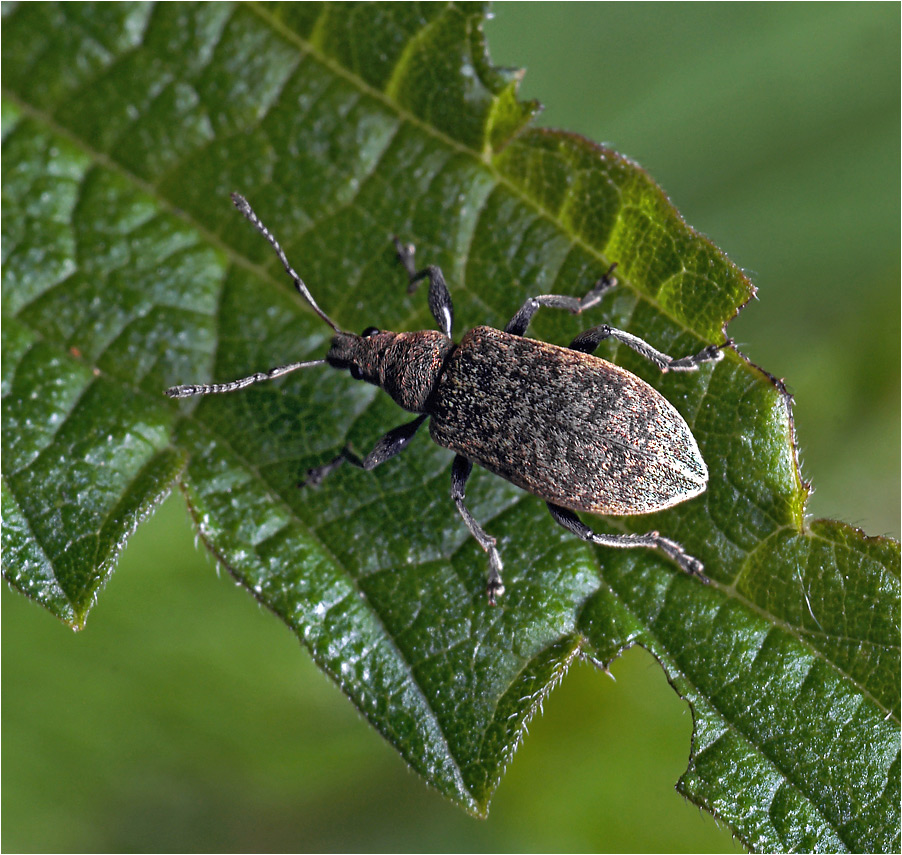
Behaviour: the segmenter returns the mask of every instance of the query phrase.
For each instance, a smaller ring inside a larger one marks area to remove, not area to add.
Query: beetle
[[[662,371],[693,371],[705,363],[719,361],[731,340],[704,348],[696,355],[675,359],[630,333],[602,324],[581,333],[565,348],[523,336],[539,307],[559,308],[577,314],[596,306],[615,283],[612,266],[583,298],[559,295],[530,296],[502,331],[483,325],[468,331],[457,345],[452,341],[453,303],[441,270],[433,265],[416,270],[414,246],[394,239],[398,258],[407,273],[409,294],[425,279],[429,281],[428,304],[439,329],[397,333],[369,327],[359,335],[342,330],[318,305],[277,241],[243,197],[234,192],[232,202],[271,245],[302,298],[334,332],[326,358],[292,363],[226,383],[172,386],[165,393],[173,398],[229,392],[306,367],[329,365],[382,388],[404,409],[418,414],[417,418],[386,433],[363,459],[346,446],[335,459],[308,472],[307,484],[315,485],[344,461],[369,471],[401,452],[428,418],[433,441],[455,453],[451,474],[451,496],[465,524],[490,559],[486,590],[491,606],[503,594],[502,561],[495,541],[475,519],[465,505],[465,486],[475,463],[544,500],[554,520],[580,538],[602,546],[658,549],[689,574],[707,582],[701,562],[686,552],[680,544],[653,531],[645,534],[600,534],[578,519],[576,511],[619,516],[649,513],[665,509],[705,492],[709,473],[691,430],[677,410],[655,389],[635,375],[592,354],[603,339],[613,338],[653,362]]]

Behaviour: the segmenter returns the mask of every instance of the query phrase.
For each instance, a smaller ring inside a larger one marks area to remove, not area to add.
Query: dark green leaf
[[[378,391],[319,368],[231,396],[175,405],[160,393],[174,383],[224,380],[324,352],[330,331],[299,302],[265,243],[227,203],[228,191],[241,190],[281,241],[323,307],[347,329],[431,327],[424,295],[406,296],[388,238],[395,232],[417,243],[420,260],[441,264],[453,291],[458,327],[505,323],[529,293],[581,293],[614,260],[621,283],[599,314],[679,356],[712,341],[753,291],[748,281],[717,249],[689,229],[644,172],[621,156],[577,137],[525,128],[534,106],[515,101],[516,74],[491,68],[484,49],[481,5],[281,6],[28,4],[9,8],[4,24],[3,546],[5,578],[75,626],[81,626],[125,538],[182,471],[181,483],[202,538],[241,583],[287,623],[366,716],[434,787],[475,813],[482,813],[530,718],[577,653],[605,664],[631,643],[652,650],[697,716],[693,755],[680,789],[726,821],[755,849],[884,850],[899,846],[899,549],[835,523],[806,523],[787,396],[774,380],[735,354],[695,375],[661,377],[633,353],[608,346],[603,353],[657,385],[692,425],[712,474],[705,496],[652,518],[590,522],[613,531],[658,528],[704,560],[713,585],[703,587],[654,554],[590,549],[553,525],[541,503],[497,479],[477,476],[469,488],[472,510],[502,545],[508,594],[495,610],[483,599],[485,557],[456,516],[449,495],[448,454],[420,436],[405,455],[373,473],[339,469],[319,490],[297,490],[307,468],[329,459],[348,440],[361,451],[404,418]],[[536,318],[535,335],[563,343],[586,323],[549,312]]]

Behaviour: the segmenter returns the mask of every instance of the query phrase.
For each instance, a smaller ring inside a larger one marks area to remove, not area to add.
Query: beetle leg
[[[703,573],[703,564],[697,559],[686,553],[681,545],[653,531],[643,535],[631,534],[610,535],[595,532],[587,526],[570,510],[550,503],[546,503],[555,521],[574,534],[587,541],[598,545],[622,548],[636,548],[640,547],[658,549],[670,558],[686,573],[697,578],[706,583],[710,580]]]
[[[430,265],[417,272],[414,264],[415,248],[413,244],[403,244],[398,237],[393,237],[398,259],[404,267],[409,279],[408,293],[413,293],[417,288],[419,281],[425,278],[429,279],[429,292],[428,296],[429,308],[437,322],[440,330],[443,334],[450,338],[452,334],[453,322],[453,305],[449,291],[440,268],[434,265]]]
[[[345,462],[369,471],[398,454],[409,444],[416,432],[428,417],[427,413],[412,421],[400,426],[385,434],[365,458],[361,458],[353,452],[349,446],[345,446],[336,458],[320,466],[308,470],[306,479],[298,486],[318,486],[325,477]]]
[[[472,462],[458,453],[455,458],[452,468],[452,497],[466,525],[473,536],[487,553],[489,557],[490,567],[486,588],[489,604],[495,606],[497,597],[503,595],[505,590],[501,576],[503,567],[499,552],[496,547],[496,539],[488,535],[473,517],[464,504],[466,483],[472,471]]]
[[[578,314],[597,305],[608,290],[616,285],[616,280],[611,275],[616,266],[614,263],[603,276],[598,280],[590,291],[582,298],[560,295],[542,295],[528,298],[520,309],[506,326],[504,331],[514,335],[523,336],[532,318],[541,306],[545,306],[553,308],[564,309],[574,314]]]
[[[610,337],[629,347],[656,365],[662,372],[675,371],[692,371],[697,369],[700,364],[720,361],[723,357],[723,349],[731,345],[733,340],[727,340],[724,344],[707,346],[697,354],[680,358],[675,358],[657,350],[642,339],[627,332],[603,324],[592,328],[580,334],[570,343],[569,348],[580,352],[592,354],[601,342]]]

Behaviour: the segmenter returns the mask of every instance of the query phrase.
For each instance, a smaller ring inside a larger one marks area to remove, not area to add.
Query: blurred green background
[[[615,682],[580,664],[549,699],[496,794],[489,821],[473,820],[427,789],[316,669],[287,630],[224,577],[195,543],[177,495],[135,534],[84,633],[75,635],[19,596],[3,590],[3,847],[4,851],[343,850],[386,851],[721,851],[737,848],[728,831],[672,791],[690,750],[691,716],[649,655],[633,649],[612,666]],[[729,330],[749,358],[786,381],[792,392],[804,473],[816,486],[809,512],[858,524],[871,534],[899,535],[900,360],[899,219],[899,7],[894,4],[504,4],[498,5],[486,31],[495,62],[529,69],[520,92],[547,105],[540,123],[583,133],[634,158],[661,184],[687,219],[749,272],[760,294]]]

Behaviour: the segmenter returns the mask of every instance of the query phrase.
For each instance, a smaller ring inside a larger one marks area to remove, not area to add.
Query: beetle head
[[[355,379],[361,379],[383,388],[401,407],[414,412],[424,412],[428,397],[438,378],[442,365],[453,347],[452,342],[440,332],[428,330],[411,333],[396,333],[369,328],[360,335],[340,331],[334,335],[326,360],[333,367],[348,370]]]

